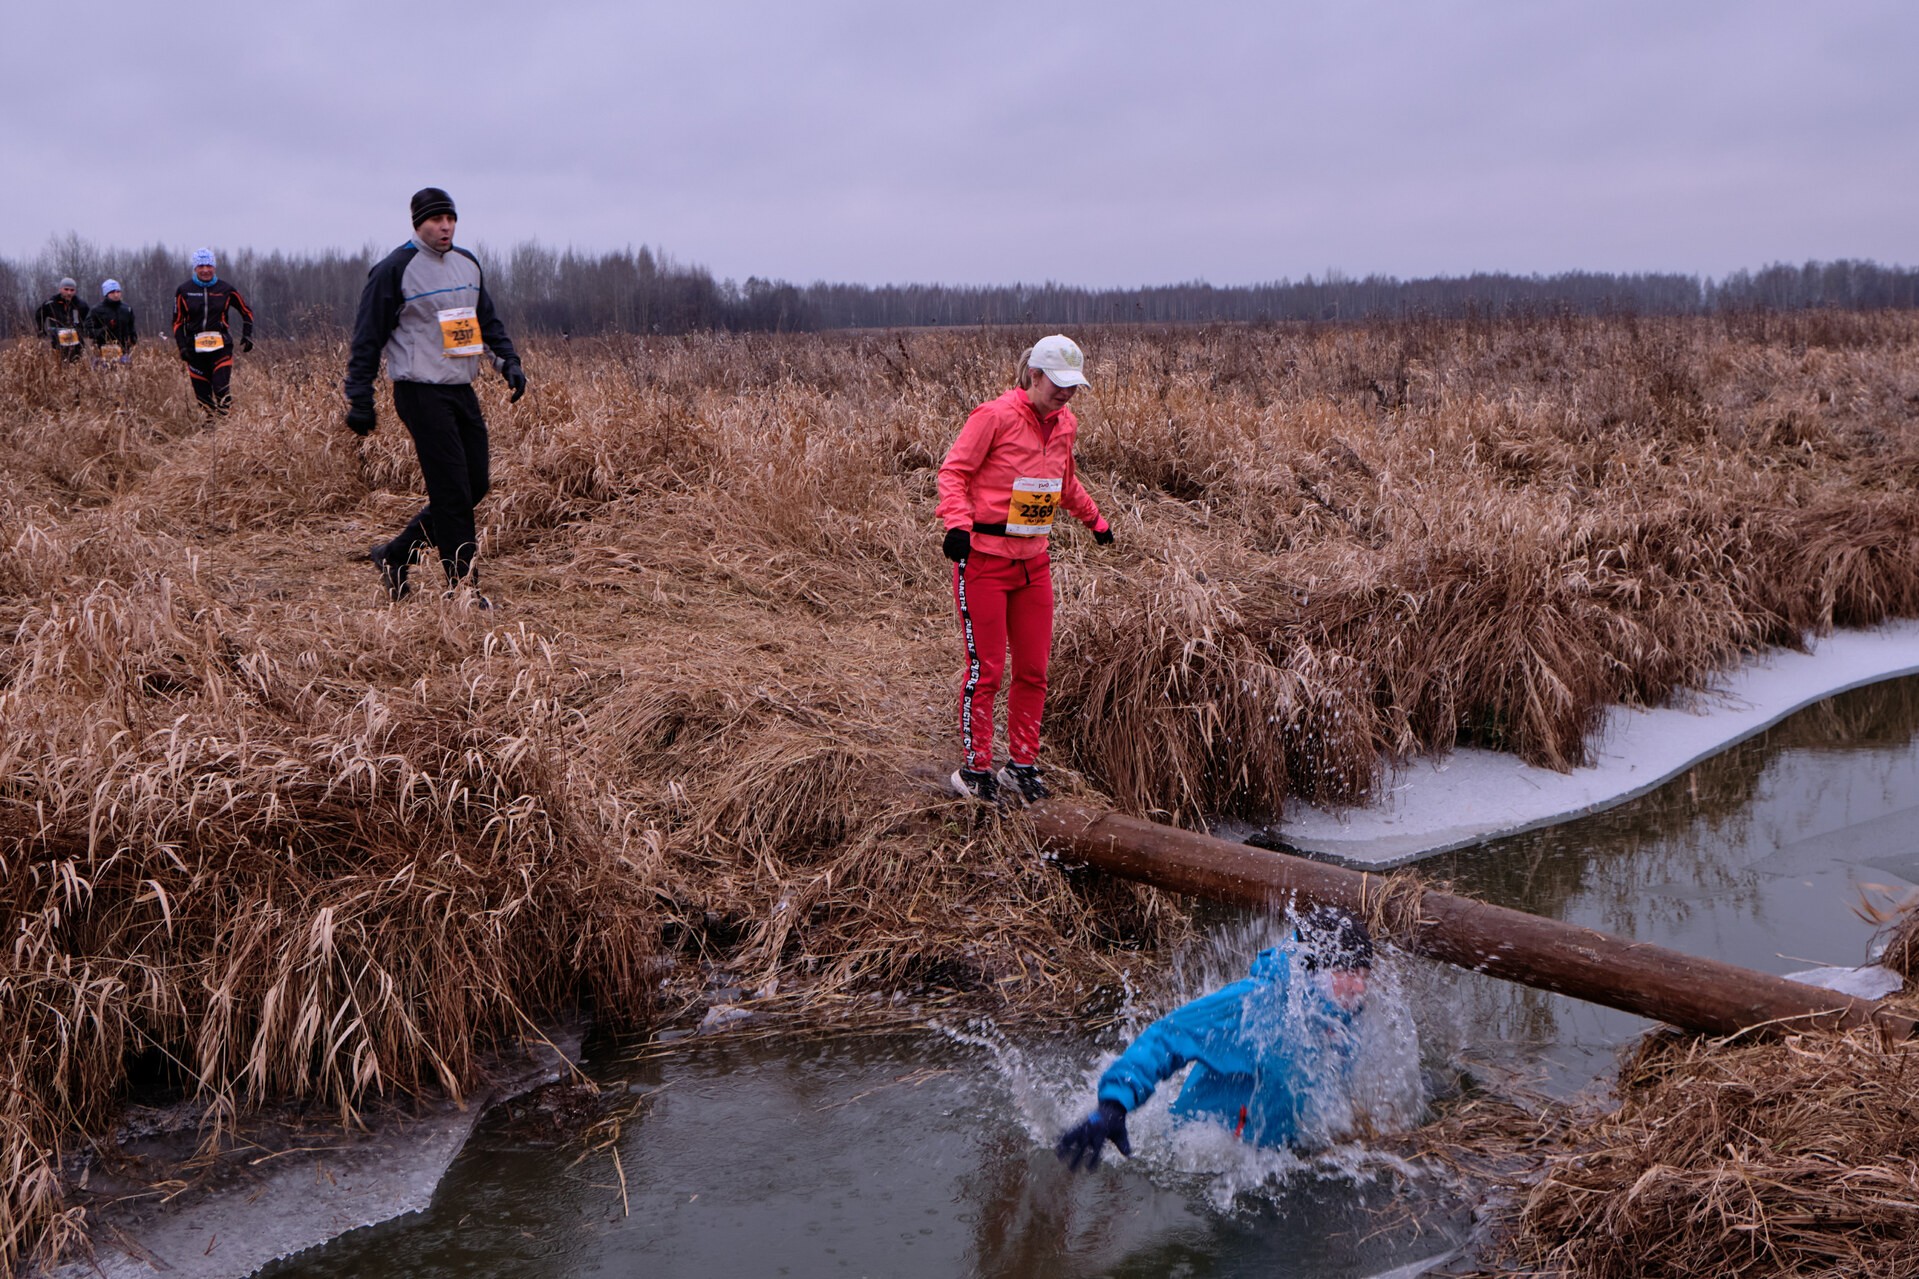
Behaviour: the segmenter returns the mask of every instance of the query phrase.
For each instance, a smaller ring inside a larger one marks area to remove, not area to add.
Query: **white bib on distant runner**
[[[56,339],[59,346],[64,347],[78,346],[80,340],[77,330],[69,328],[62,328],[57,330]]]
[[[484,342],[481,336],[475,307],[441,309],[437,313],[443,339],[443,355],[456,358],[477,357],[484,349]]]
[[[216,331],[205,331],[195,335],[194,346],[197,351],[204,352],[220,351],[225,346],[225,340],[222,334]]]
[[[1019,477],[1013,481],[1005,530],[1007,536],[1028,537],[1049,535],[1064,482],[1058,478]]]

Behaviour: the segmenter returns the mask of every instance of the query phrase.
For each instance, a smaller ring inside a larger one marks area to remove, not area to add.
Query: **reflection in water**
[[[1176,1172],[1169,1163],[1123,1163],[1090,1176],[1069,1173],[1051,1156],[1051,1136],[1068,1112],[1029,1116],[1014,1109],[989,1052],[948,1038],[917,1035],[692,1048],[642,1068],[649,1104],[620,1147],[632,1216],[624,1218],[610,1157],[518,1146],[490,1118],[424,1215],[340,1240],[301,1264],[276,1267],[275,1276],[679,1275],[948,1275],[1061,1276],[1273,1273],[1325,1279],[1359,1279],[1436,1250],[1435,1243],[1464,1228],[1424,1182],[1388,1161],[1353,1157],[1306,1172],[1288,1155],[1288,1179],[1269,1182],[1222,1212],[1208,1201],[1203,1177]],[[1059,1060],[1050,1067],[1060,1096],[1085,1086],[1082,1071]]]
[[[1166,1122],[1168,1087],[1130,1123],[1137,1157],[1089,1176],[1068,1174],[1051,1156],[1052,1139],[1088,1106],[1097,1074],[1125,1039],[1161,1011],[1243,975],[1248,957],[1278,937],[1279,922],[1232,916],[1138,992],[1127,991],[1120,1026],[1097,1036],[1012,1039],[990,1026],[953,1027],[936,1034],[732,1046],[694,1041],[672,1058],[597,1063],[602,1079],[647,1095],[619,1150],[632,1214],[625,1216],[609,1155],[531,1148],[489,1118],[425,1214],[351,1236],[275,1273],[285,1276],[846,1275],[1138,1276],[1275,1274],[1320,1279],[1358,1279],[1443,1250],[1467,1223],[1426,1175],[1350,1142],[1313,1157],[1250,1148],[1211,1125]],[[1862,960],[1871,929],[1850,908],[1867,885],[1918,883],[1919,683],[1904,681],[1855,692],[1798,716],[1623,808],[1426,863],[1421,870],[1481,898],[1772,972]],[[1379,1055],[1362,1108],[1395,1124],[1417,1109],[1423,1078],[1444,1083],[1462,1062],[1494,1086],[1519,1078],[1565,1092],[1591,1085],[1644,1024],[1631,1016],[1404,959],[1382,966]]]
[[[1910,678],[1859,689],[1810,708],[1620,808],[1423,862],[1419,871],[1470,896],[1779,975],[1817,965],[1850,966],[1865,962],[1873,928],[1853,910],[1861,898],[1904,894],[1919,879],[1919,682]],[[1646,1024],[1628,1015],[1444,968],[1410,975],[1425,1037],[1500,1074],[1523,1067],[1557,1093],[1577,1089],[1608,1069],[1613,1051]]]

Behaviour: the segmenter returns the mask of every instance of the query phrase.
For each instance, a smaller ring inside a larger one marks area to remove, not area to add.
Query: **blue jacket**
[[[1253,961],[1249,977],[1186,1004],[1149,1025],[1101,1077],[1097,1096],[1134,1110],[1151,1096],[1159,1083],[1190,1063],[1193,1069],[1169,1112],[1178,1119],[1201,1117],[1222,1123],[1255,1144],[1275,1146],[1326,1137],[1314,1131],[1315,1089],[1342,1085],[1350,1078],[1355,1041],[1352,1013],[1339,1008],[1300,962],[1293,943],[1262,950]]]

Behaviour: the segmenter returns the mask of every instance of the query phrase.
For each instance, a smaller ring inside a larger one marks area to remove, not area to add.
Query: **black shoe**
[[[999,784],[991,771],[961,768],[955,771],[949,779],[952,788],[962,797],[987,805],[999,805]]]
[[[464,593],[464,597],[472,609],[489,611],[496,608],[490,599],[475,589]],[[448,602],[454,602],[463,598],[463,592],[458,587],[447,590],[441,598]]]
[[[369,552],[367,557],[379,574],[390,600],[397,602],[411,593],[411,586],[407,578],[413,556],[404,552],[395,556],[390,542],[376,545]]]
[[[1027,804],[1036,803],[1049,797],[1050,792],[1037,765],[1010,763],[998,771],[997,778],[1000,786],[1016,791],[1022,802]]]

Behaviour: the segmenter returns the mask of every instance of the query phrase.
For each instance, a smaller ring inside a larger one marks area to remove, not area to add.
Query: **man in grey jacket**
[[[349,406],[345,424],[363,437],[377,426],[373,386],[383,354],[397,412],[413,438],[429,502],[393,540],[374,546],[369,555],[391,600],[409,594],[408,570],[421,547],[429,541],[437,548],[450,588],[478,580],[472,566],[477,540],[474,508],[489,488],[488,435],[473,382],[483,355],[491,359],[519,401],[527,386],[518,355],[496,314],[476,257],[452,243],[458,215],[450,195],[431,186],[412,196],[413,238],[371,269],[359,306],[344,387]],[[489,607],[484,596],[474,596],[480,607]]]

